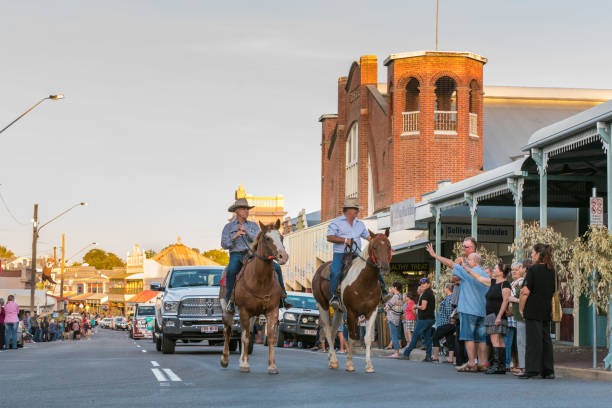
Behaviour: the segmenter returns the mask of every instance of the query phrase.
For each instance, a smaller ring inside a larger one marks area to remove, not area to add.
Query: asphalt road
[[[612,387],[610,383],[567,380],[520,380],[512,376],[486,376],[482,374],[458,374],[450,365],[375,358],[373,362],[377,372],[369,375],[364,372],[365,361],[362,356],[356,356],[355,363],[357,371],[353,373],[327,369],[327,354],[295,349],[280,349],[277,353],[277,364],[281,374],[274,376],[267,374],[267,348],[257,344],[251,359],[251,374],[238,372],[238,354],[232,354],[229,367],[224,369],[219,366],[220,349],[198,346],[178,347],[175,355],[164,355],[156,351],[151,340],[130,340],[126,333],[99,329],[97,334],[90,340],[29,344],[22,350],[0,352],[0,407],[162,407],[166,406],[229,407],[336,407],[341,404],[353,407],[378,407],[385,406],[404,407],[415,404],[421,407],[443,406],[456,408],[461,407],[601,407],[612,406]],[[343,369],[346,357],[338,356]]]

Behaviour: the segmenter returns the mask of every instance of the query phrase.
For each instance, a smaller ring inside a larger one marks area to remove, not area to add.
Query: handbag
[[[553,294],[552,301],[552,307],[551,320],[555,323],[559,323],[562,318],[562,310],[558,288],[558,283],[556,273],[555,274],[555,290]]]

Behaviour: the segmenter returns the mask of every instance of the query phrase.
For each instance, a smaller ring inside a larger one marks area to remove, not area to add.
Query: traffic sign
[[[590,225],[603,226],[604,205],[603,198],[599,197],[590,197]]]

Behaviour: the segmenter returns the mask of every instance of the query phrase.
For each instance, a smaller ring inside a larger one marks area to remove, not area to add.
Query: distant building
[[[288,214],[284,209],[284,196],[279,194],[275,196],[254,196],[246,193],[241,183],[235,193],[235,199],[246,198],[250,205],[255,207],[249,211],[249,220],[255,222],[261,222],[264,224],[272,224],[279,220],[282,224],[284,216]]]

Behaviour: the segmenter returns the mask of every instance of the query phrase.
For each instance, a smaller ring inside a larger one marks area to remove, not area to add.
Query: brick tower
[[[420,51],[390,55],[385,61],[388,71],[388,83],[389,123],[393,145],[393,203],[414,197],[418,202],[422,194],[436,189],[438,181],[445,180],[456,182],[479,173],[482,169],[483,89],[483,65],[487,62],[486,58],[467,52],[437,52]]]

